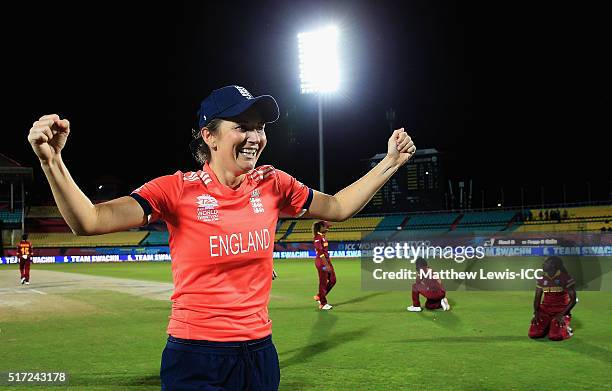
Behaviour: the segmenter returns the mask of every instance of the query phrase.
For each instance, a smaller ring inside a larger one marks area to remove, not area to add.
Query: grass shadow
[[[292,350],[298,350],[297,353],[288,359],[281,359],[280,364],[281,370],[296,364],[300,364],[306,362],[311,358],[335,348],[338,346],[358,338],[362,337],[369,332],[369,328],[363,328],[359,330],[334,334],[321,341],[311,343],[299,349]],[[292,351],[287,351],[280,354],[283,355],[292,352]]]
[[[333,306],[337,307],[340,306],[344,305],[357,303],[365,301],[371,298],[386,294],[389,292],[376,292],[370,294],[359,296],[346,301],[334,303]]]
[[[570,351],[576,353],[582,354],[594,359],[595,359],[604,363],[612,364],[612,351],[584,341],[579,338],[573,337],[568,340],[556,342],[562,348]],[[552,343],[554,341],[548,341]]]
[[[354,331],[339,333],[332,333],[338,318],[330,312],[324,311],[319,311],[317,320],[313,326],[306,346],[280,353],[279,356],[286,356],[287,354],[296,353],[287,359],[280,359],[280,369],[289,367],[296,364],[303,363],[315,356],[335,348],[340,345],[365,335],[370,329],[364,328]]]
[[[513,336],[469,336],[447,337],[425,338],[406,339],[394,341],[396,343],[481,343],[504,342],[526,341],[529,337],[525,336],[519,336],[515,335]]]
[[[159,373],[148,375],[137,376],[135,375],[128,375],[124,376],[110,373],[90,373],[86,374],[76,374],[71,377],[69,383],[70,387],[89,386],[107,386],[111,389],[116,389],[116,387],[153,386],[160,386],[161,382]]]

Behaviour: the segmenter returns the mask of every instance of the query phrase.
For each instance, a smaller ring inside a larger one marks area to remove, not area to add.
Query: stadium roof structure
[[[0,154],[0,179],[17,179],[15,178],[24,179],[31,179],[33,175],[33,171],[31,167],[27,167],[23,166],[19,163],[12,159],[1,153]]]

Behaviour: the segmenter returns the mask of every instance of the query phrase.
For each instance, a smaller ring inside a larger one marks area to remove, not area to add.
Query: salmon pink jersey
[[[138,188],[132,194],[149,217],[149,221],[160,219],[165,220],[169,233],[169,243],[172,261],[172,271],[175,290],[171,297],[172,307],[167,333],[178,338],[217,341],[242,341],[262,338],[271,334],[271,321],[268,316],[268,304],[272,280],[274,237],[279,213],[299,216],[307,210],[312,199],[312,190],[286,173],[271,166],[262,166],[248,172],[238,188],[232,189],[220,183],[209,165],[205,164],[202,170],[159,177]]]

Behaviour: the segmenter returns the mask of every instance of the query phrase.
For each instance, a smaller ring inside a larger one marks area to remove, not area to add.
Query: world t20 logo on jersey
[[[203,194],[196,198],[197,206],[197,217],[198,221],[206,221],[204,222],[219,221],[219,214],[217,209],[219,205],[218,201],[212,196],[207,194]]]

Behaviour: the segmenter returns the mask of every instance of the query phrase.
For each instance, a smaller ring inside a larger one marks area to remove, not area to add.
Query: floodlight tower
[[[322,99],[323,95],[337,91],[340,83],[338,53],[338,30],[334,25],[314,31],[298,34],[299,59],[300,67],[300,89],[302,94],[318,94],[318,100],[319,152],[319,169],[320,191],[324,193],[324,163],[323,140]]]

